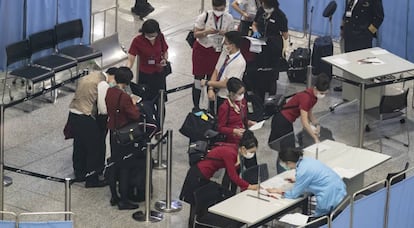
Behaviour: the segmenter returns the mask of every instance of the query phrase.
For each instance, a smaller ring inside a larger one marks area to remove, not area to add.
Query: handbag
[[[120,104],[122,93],[123,92],[121,92],[118,99],[118,106],[116,110],[115,123],[115,128],[114,133],[116,141],[119,145],[129,145],[129,144],[137,142],[141,140],[145,137],[146,133],[142,130],[141,125],[139,122],[133,122],[129,123],[122,127],[117,126],[117,118],[120,112]]]
[[[171,61],[170,63],[170,61],[166,61],[166,65],[163,67],[162,76],[166,77],[172,73]],[[161,42],[162,49],[163,51],[164,47],[165,38],[163,36],[163,40],[164,42],[163,42]]]
[[[193,142],[199,140],[206,140],[205,135],[206,131],[210,129],[214,129],[216,122],[215,118],[210,114],[205,111],[201,110],[202,111],[192,112],[188,113],[188,114],[183,124],[179,130],[180,133],[189,138]]]
[[[194,31],[192,30],[190,30],[187,35],[186,38],[185,38],[190,47],[193,48],[194,42],[195,44],[196,39],[194,35]],[[204,20],[204,25],[207,21],[208,17],[208,12],[206,12],[206,16]]]

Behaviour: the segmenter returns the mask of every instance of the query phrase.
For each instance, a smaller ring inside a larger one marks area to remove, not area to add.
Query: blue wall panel
[[[24,9],[24,0],[12,0],[14,1],[6,0],[0,0],[0,30],[2,33],[0,36],[0,70],[3,71],[5,70],[7,58],[6,57],[5,47],[10,44],[18,41],[22,40],[23,36],[23,20],[22,13]]]
[[[90,0],[69,0],[71,1],[63,0],[58,0],[58,16],[57,20],[59,24],[60,23],[80,18],[82,19],[83,26],[84,30],[82,42],[84,44],[89,44],[90,42],[90,17],[91,7]]]
[[[379,227],[377,228],[383,227],[385,215],[386,202],[387,192],[387,188],[382,188],[382,189],[374,193],[360,199],[354,202],[353,209],[353,223],[352,227]]]
[[[414,176],[413,176],[403,181],[398,183],[391,186],[389,196],[388,225],[389,228],[400,227],[414,227],[414,218],[413,214],[414,210],[414,199],[413,195],[414,191]]]

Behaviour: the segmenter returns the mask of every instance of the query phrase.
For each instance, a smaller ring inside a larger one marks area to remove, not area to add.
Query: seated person
[[[212,149],[208,154],[205,159],[200,161],[195,165],[194,165],[188,170],[179,198],[193,206],[194,202],[194,197],[193,195],[194,191],[200,187],[209,183],[212,176],[221,168],[225,168],[231,180],[239,186],[242,191],[248,189],[257,191],[258,185],[252,185],[239,177],[237,170],[240,164],[240,156],[250,159],[255,155],[258,144],[257,140],[252,131],[246,130],[243,135],[238,145],[232,144],[223,144]],[[194,211],[192,206],[190,212],[189,225],[192,226],[194,218]]]
[[[296,169],[296,177],[294,177],[287,179],[295,183],[291,190],[284,192],[282,189],[272,188],[265,189],[269,192],[281,194],[283,197],[291,199],[297,198],[306,192],[311,193],[316,197],[316,205],[314,217],[320,217],[328,214],[337,207],[347,194],[346,189],[346,185],[338,174],[321,162],[312,158],[303,158],[303,150],[296,148],[290,148],[283,152],[279,157],[283,165],[287,170],[292,169]]]

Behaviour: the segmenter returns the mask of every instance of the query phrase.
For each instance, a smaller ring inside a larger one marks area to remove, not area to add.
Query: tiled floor
[[[68,106],[73,96],[72,92],[61,90],[57,103],[53,104],[37,99],[7,110],[5,117],[5,164],[11,166],[59,177],[72,177],[72,140],[64,141],[62,132],[68,113]],[[184,202],[182,211],[164,215],[164,219],[158,223],[151,224],[136,222],[130,217],[134,211],[121,211],[109,205],[110,193],[108,188],[92,189],[85,189],[82,184],[77,183],[72,186],[72,209],[75,214],[76,227],[107,227],[186,227],[189,207]],[[192,79],[191,72],[191,51],[184,39],[199,11],[199,1],[187,0],[152,0],[155,10],[149,17],[158,20],[170,46],[169,52],[174,72],[167,80],[167,88],[173,88],[190,83]],[[61,211],[64,207],[64,188],[63,184],[43,180],[16,173],[6,172],[14,181],[12,186],[5,188],[5,210],[17,212],[40,211]],[[165,129],[174,129],[173,152],[172,198],[177,199],[185,175],[188,168],[186,150],[188,140],[177,131],[191,108],[191,90],[184,90],[170,95],[166,108],[166,116]],[[325,99],[318,103],[315,109],[316,116],[320,117],[322,125],[331,129],[336,140],[353,145],[357,144],[357,117],[358,103],[343,106],[330,113],[328,107],[340,101],[340,93],[332,91]],[[384,152],[394,157],[382,165],[368,172],[365,179],[366,184],[385,177],[387,172],[397,171],[408,161],[413,162],[413,153],[407,154],[406,149],[391,143],[385,143]],[[119,11],[118,30],[122,45],[129,47],[130,42],[142,24],[141,19],[130,14],[131,0],[119,0]],[[255,133],[259,140],[258,162],[268,162],[271,169],[271,174],[275,174],[274,160],[277,154],[269,149],[266,142],[270,131],[270,120],[263,127]],[[165,170],[153,170],[154,195],[151,204],[152,209],[155,201],[165,199]],[[304,85],[289,83],[285,74],[281,74],[278,86],[278,93],[290,94],[303,89]],[[114,5],[114,0],[93,0],[93,11]],[[306,46],[307,38],[292,38],[293,47]],[[96,18],[96,39],[101,36],[102,18]],[[366,135],[367,144],[375,143],[375,131]],[[413,126],[413,111],[409,107],[409,119],[407,123],[412,132]],[[113,19],[106,25],[113,29]],[[31,108],[35,109],[29,113],[23,111]],[[373,144],[372,149],[378,149],[377,144]],[[296,123],[294,127],[298,130],[300,125]],[[140,204],[141,211],[145,204]],[[108,13],[108,20],[112,14]],[[211,3],[206,1],[207,6]]]

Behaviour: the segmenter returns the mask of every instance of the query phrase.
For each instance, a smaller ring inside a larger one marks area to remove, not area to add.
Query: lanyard
[[[350,2],[349,7],[350,7],[349,10],[350,11],[352,12],[356,5],[358,1],[359,0],[350,0],[349,4]]]
[[[230,63],[240,55],[240,51],[238,54],[231,59],[227,61],[225,61],[220,69],[219,74],[218,72],[218,77],[217,81],[221,81],[220,80],[225,69]]]
[[[220,22],[220,28],[218,28],[217,20],[216,19],[214,14],[213,13],[214,19],[213,17],[214,21],[214,22],[216,30],[221,30],[222,28],[223,16],[222,14],[219,18]]]

